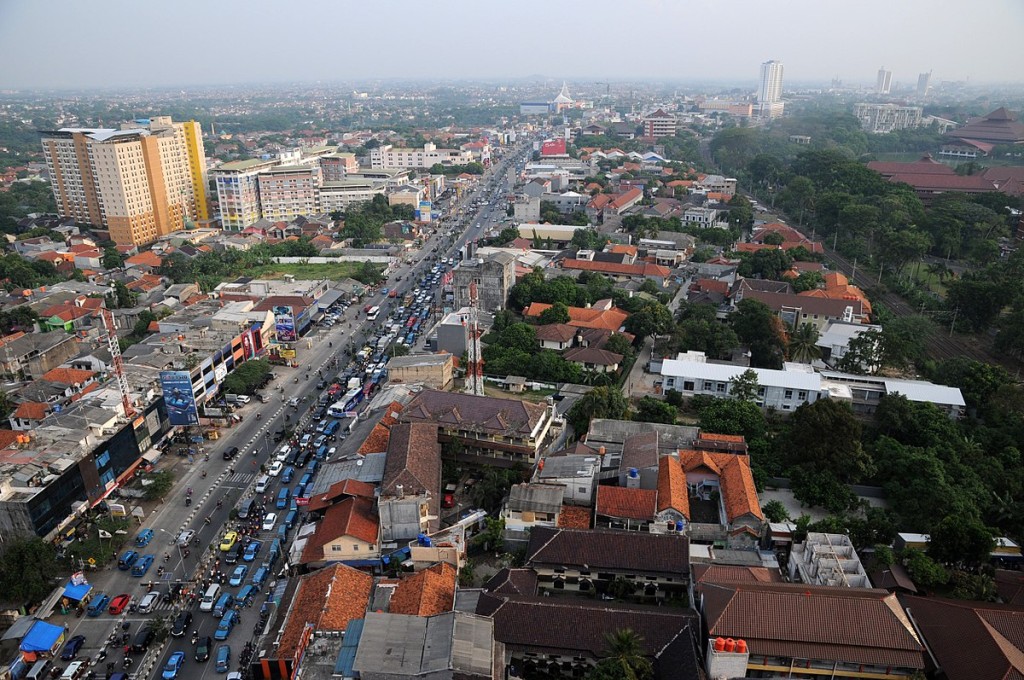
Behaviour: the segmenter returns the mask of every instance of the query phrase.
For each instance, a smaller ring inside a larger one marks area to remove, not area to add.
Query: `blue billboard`
[[[160,381],[170,424],[176,426],[198,425],[199,421],[197,407],[193,393],[190,374],[186,371],[160,371]]]
[[[275,328],[278,342],[293,342],[297,340],[297,334],[295,320],[291,306],[274,306],[272,310],[275,318]]]

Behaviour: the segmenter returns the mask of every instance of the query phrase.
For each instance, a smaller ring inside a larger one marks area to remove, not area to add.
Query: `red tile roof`
[[[125,264],[128,266],[134,266],[159,267],[162,263],[161,257],[151,251],[143,251],[136,255],[125,259]]]
[[[643,191],[637,188],[633,188],[616,197],[607,205],[614,210],[617,210],[634,202],[643,197]],[[636,169],[640,169],[638,165]]]
[[[591,529],[591,509],[587,507],[564,505],[563,504],[559,513],[557,526],[562,528]]]
[[[685,519],[690,519],[690,511],[686,476],[678,460],[670,456],[665,456],[659,459],[659,467],[657,493],[657,512],[660,513],[670,509],[679,512]]]
[[[403,579],[396,588],[390,600],[389,612],[393,614],[401,614],[426,617],[453,611],[457,577],[457,570],[448,562],[442,562]]]
[[[44,373],[41,377],[42,380],[67,385],[81,385],[97,374],[88,370],[58,367]]]
[[[696,563],[691,566],[691,571],[693,583],[697,584],[707,581],[718,583],[778,583],[783,582],[782,576],[779,570],[762,567],[701,563]]]
[[[382,453],[387,451],[390,435],[390,431],[388,427],[378,422],[371,431],[358,450],[357,453],[361,455],[366,455],[372,453]]]
[[[379,520],[373,512],[373,500],[357,497],[349,497],[337,504],[328,507],[321,522],[317,526],[315,532],[308,538],[300,561],[305,564],[322,561],[324,545],[341,537],[350,536],[374,545],[378,544],[379,528]]]
[[[685,472],[690,472],[704,467],[718,476],[722,499],[729,523],[747,514],[764,521],[753,479],[748,456],[739,454],[688,450],[679,450],[680,462]]]
[[[655,514],[657,491],[652,489],[647,489],[605,486],[598,486],[596,505],[597,514],[608,517],[646,521],[652,520]]]
[[[622,361],[623,355],[612,352],[607,350],[590,347],[578,347],[566,351],[563,355],[564,359],[571,362],[586,364],[592,364],[596,366],[618,366]]]
[[[579,328],[600,328],[614,332],[619,330],[629,316],[629,314],[615,307],[605,310],[593,308],[569,307],[568,310],[570,318],[568,325]],[[552,306],[552,304],[533,302],[524,311],[524,317],[537,317]]]
[[[368,483],[352,479],[345,479],[331,485],[325,493],[312,496],[306,510],[313,512],[327,508],[337,500],[350,496],[354,496],[373,499],[375,495],[375,487]]]
[[[350,621],[364,618],[373,586],[373,578],[368,574],[339,564],[329,566],[302,577],[299,582],[277,650],[278,658],[291,658],[297,650],[307,623],[311,624],[315,630],[330,631],[344,631]]]
[[[567,269],[591,271],[634,277],[657,277],[664,278],[670,275],[670,268],[647,262],[632,264],[625,264],[568,258],[560,261],[562,268]]]
[[[30,401],[26,401],[19,404],[13,415],[16,418],[31,420],[43,420],[50,410],[48,404]]]

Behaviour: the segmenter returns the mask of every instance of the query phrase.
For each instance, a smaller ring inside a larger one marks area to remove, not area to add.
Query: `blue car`
[[[138,552],[131,550],[129,550],[120,557],[118,561],[118,568],[121,570],[129,570],[138,558]]]
[[[218,673],[227,673],[230,669],[230,658],[231,654],[230,645],[224,644],[217,647],[215,671]]]
[[[97,617],[105,612],[110,602],[110,597],[102,593],[99,593],[93,597],[92,601],[87,610],[87,615],[91,617]]]
[[[290,466],[285,468],[282,474],[282,483],[287,484],[291,482],[294,476],[295,472],[295,468]]]
[[[229,580],[229,586],[236,587],[242,585],[249,570],[249,565],[238,565],[234,570]]]
[[[169,658],[163,670],[162,675],[163,680],[175,680],[184,663],[185,657],[185,653],[182,651],[175,651]]]
[[[215,640],[221,641],[226,640],[238,618],[238,614],[235,610],[230,610],[225,613],[216,630],[214,636]]]
[[[243,555],[243,562],[253,562],[261,550],[262,544],[260,541],[253,540],[248,545]]]
[[[137,560],[131,569],[131,575],[134,577],[140,577],[144,576],[154,561],[155,560],[155,556],[151,554],[147,554]]]
[[[145,529],[139,533],[135,540],[135,547],[146,547],[152,539],[154,535],[153,529]]]

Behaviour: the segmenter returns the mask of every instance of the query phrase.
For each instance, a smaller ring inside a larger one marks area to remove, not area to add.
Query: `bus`
[[[367,319],[372,321],[377,319],[380,310],[379,306],[372,306],[367,313]]]

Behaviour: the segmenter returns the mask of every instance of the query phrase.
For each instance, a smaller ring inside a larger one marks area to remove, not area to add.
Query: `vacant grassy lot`
[[[285,275],[292,275],[299,279],[313,280],[322,279],[338,280],[351,277],[363,264],[359,262],[340,261],[335,263],[311,264],[294,263],[284,264],[273,263],[255,268],[245,273],[253,277],[271,279],[281,278]]]

